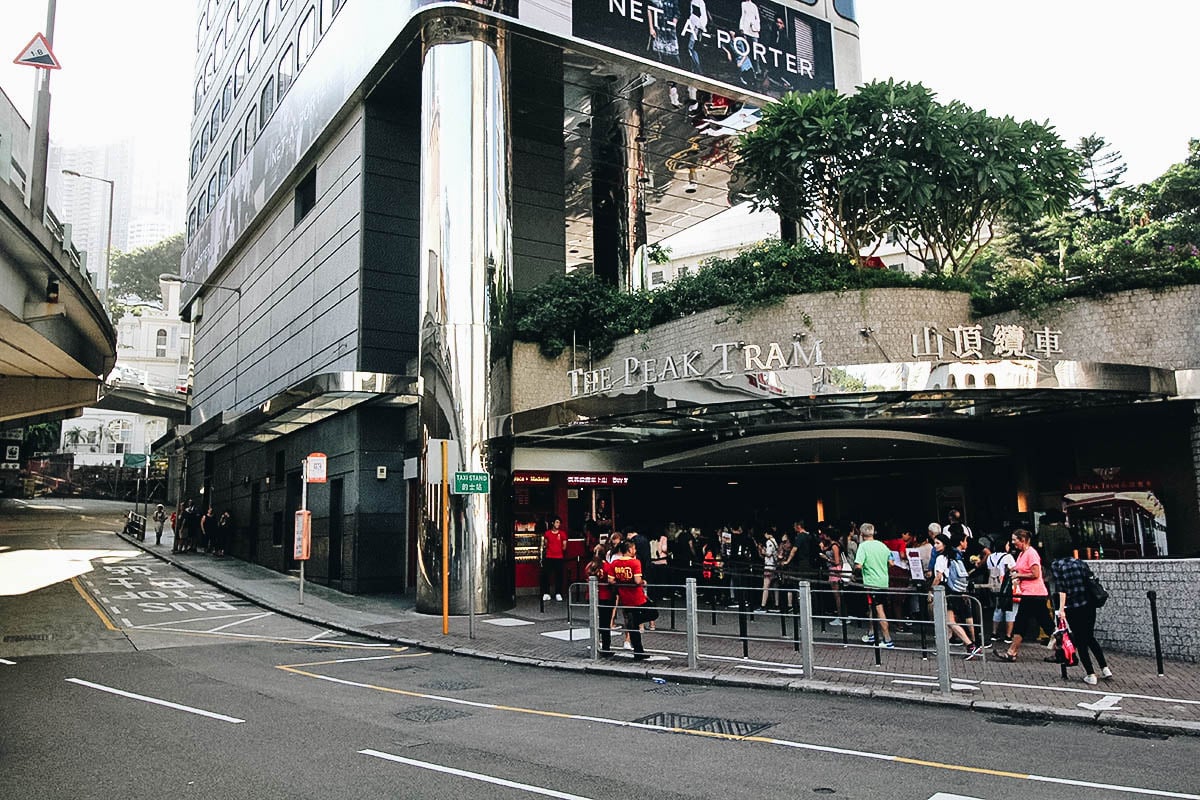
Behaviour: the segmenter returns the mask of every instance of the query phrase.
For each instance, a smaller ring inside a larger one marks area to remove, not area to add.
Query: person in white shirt
[[[1003,641],[1009,645],[1012,641],[1012,635],[1016,612],[1012,599],[1010,582],[1007,596],[1003,591],[1005,580],[1010,570],[1015,569],[1015,559],[1009,551],[1010,543],[1006,539],[997,545],[997,549],[986,556],[985,562],[989,575],[988,586],[994,606],[992,621],[991,644],[1001,641],[1001,631],[1000,624],[1004,622]]]

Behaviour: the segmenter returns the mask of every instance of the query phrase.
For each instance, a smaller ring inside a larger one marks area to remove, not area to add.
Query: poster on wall
[[[572,7],[572,31],[575,36],[760,93],[778,97],[790,91],[806,92],[834,87],[831,23],[766,0],[574,0]]]
[[[1104,558],[1153,558],[1167,555],[1167,522],[1165,509],[1148,480],[1113,480],[1082,481],[1069,484],[1062,506],[1073,544],[1083,548],[1102,548]]]

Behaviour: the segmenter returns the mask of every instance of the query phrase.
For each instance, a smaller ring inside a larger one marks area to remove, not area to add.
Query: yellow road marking
[[[102,608],[93,599],[80,584],[77,578],[73,577],[69,580],[80,595],[101,620],[106,628],[111,631],[119,631],[120,629],[114,625]]]
[[[577,714],[503,705],[381,686],[308,672],[298,667],[321,665],[317,664],[278,665],[277,669],[327,682],[419,699],[430,700],[465,706],[517,713],[540,717],[584,721],[611,725],[616,727],[633,728],[729,741],[760,743],[792,748],[910,765],[914,766],[1025,781],[1044,782],[1142,795],[1200,800],[1200,795],[1188,793],[1090,782],[1066,778],[1058,778],[918,759],[895,755],[813,744],[776,738],[750,735],[745,736],[711,731],[700,731]]]

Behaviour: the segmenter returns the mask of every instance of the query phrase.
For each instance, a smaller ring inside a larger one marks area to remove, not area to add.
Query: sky
[[[1139,4],[1110,0],[857,0],[864,80],[892,77],[921,82],[937,91],[942,100],[956,99],[994,114],[1051,122],[1068,143],[1097,132],[1123,153],[1129,165],[1127,182],[1148,181],[1186,156],[1188,138],[1200,136],[1200,105],[1195,99],[1197,33],[1200,29],[1200,3],[1153,0]],[[97,144],[135,135],[139,146],[177,154],[181,168],[187,158],[194,54],[194,0],[58,0],[54,49],[64,69],[52,72],[52,136],[56,142]],[[10,63],[30,39],[46,26],[44,0],[0,0],[0,86],[27,118],[31,117],[34,69]]]

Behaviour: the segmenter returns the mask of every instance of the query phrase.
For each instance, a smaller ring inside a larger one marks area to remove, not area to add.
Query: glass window
[[[214,173],[210,178],[208,185],[208,198],[207,209],[209,213],[215,208],[218,197],[218,175]]]
[[[221,104],[217,102],[212,111],[209,126],[209,140],[215,142],[218,136],[220,130],[221,114]]]
[[[260,22],[255,22],[250,34],[247,45],[248,47],[248,68],[252,68],[257,62],[261,52],[263,40],[263,34],[262,27]]]
[[[190,240],[195,234],[197,223],[197,210],[194,205],[189,212],[187,227],[187,238]]]
[[[197,82],[195,87],[194,104],[193,114],[199,113],[204,97],[204,87],[203,76]]]
[[[266,82],[260,96],[259,123],[259,131],[263,129],[273,112],[275,102],[274,79],[269,77]]]
[[[244,142],[245,150],[248,153],[256,138],[259,129],[258,124],[258,106],[254,105],[247,116],[244,127],[245,134],[245,138]]]
[[[854,0],[834,0],[833,4],[836,11],[840,16],[852,21],[856,21],[855,5]]]
[[[234,40],[234,35],[236,27],[237,17],[236,3],[231,5],[226,14],[224,25],[224,33],[227,43],[232,44]]]
[[[127,452],[132,441],[132,425],[129,420],[121,419],[111,419],[105,425],[102,433],[104,442],[103,450],[107,454],[121,454]]]
[[[235,60],[233,92],[235,97],[240,95],[245,85],[248,73],[248,62],[246,49],[242,49]]]
[[[302,69],[315,48],[317,41],[317,20],[315,7],[310,7],[299,27],[298,38],[298,67]]]
[[[206,191],[202,190],[198,196],[197,209],[197,215],[198,225],[203,222],[207,215],[208,211]]]
[[[210,54],[205,63],[203,75],[204,87],[204,91],[208,92],[212,85],[215,75],[215,65],[212,55]]]
[[[328,29],[337,10],[338,4],[333,0],[321,0],[320,5],[320,20],[322,33]]]
[[[167,354],[167,331],[164,329],[159,329],[156,334],[156,343],[155,354],[157,358],[164,358]]]
[[[210,139],[208,134],[209,128],[208,124],[206,122],[201,128],[199,145],[200,143],[200,160],[203,161],[207,154],[209,149],[209,143]]]
[[[242,159],[243,155],[243,135],[241,129],[234,133],[230,149],[231,176]]]
[[[199,168],[200,158],[199,152],[200,148],[198,141],[191,150],[190,169],[189,178],[194,178]]]
[[[294,47],[290,42],[283,51],[278,63],[277,74],[277,97],[282,100],[294,80],[296,72],[296,52]]]
[[[263,38],[266,42],[274,28],[277,16],[277,5],[271,0],[267,0],[264,7],[263,22]]]
[[[204,40],[207,29],[207,18],[202,14],[197,29],[196,51],[199,52],[202,50]]]
[[[223,60],[227,44],[224,27],[220,27],[217,31],[215,38],[214,51],[215,59],[218,64]]]
[[[232,109],[234,100],[234,79],[231,75],[227,80],[222,93],[221,112],[221,117],[222,121],[227,118]]]
[[[230,172],[230,158],[229,154],[225,154],[220,158],[219,169],[219,179],[218,190],[219,194],[223,194],[229,184]]]

